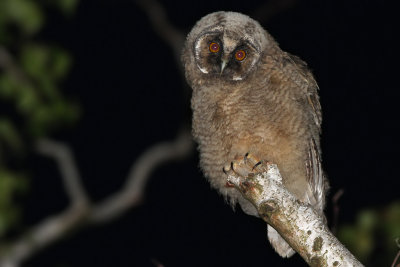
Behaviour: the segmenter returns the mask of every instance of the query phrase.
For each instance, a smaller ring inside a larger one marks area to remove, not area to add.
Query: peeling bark
[[[258,173],[251,177],[242,177],[231,173],[228,177],[228,182],[234,185],[257,209],[261,218],[277,230],[280,234],[290,245],[293,249],[297,251],[310,266],[330,266],[334,267],[343,266],[363,266],[340,242],[329,230],[324,221],[310,205],[299,201],[283,186],[282,179],[276,164],[266,164],[265,168],[266,172]]]

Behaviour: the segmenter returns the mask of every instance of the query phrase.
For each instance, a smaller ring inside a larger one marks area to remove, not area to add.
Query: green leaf
[[[60,100],[52,103],[45,106],[43,105],[37,108],[34,113],[33,112],[31,118],[29,121],[29,130],[33,135],[38,136],[42,136],[47,133],[53,130],[70,125],[76,121],[80,115],[80,111],[77,105],[72,104]]]
[[[377,212],[373,210],[362,210],[357,216],[357,224],[360,229],[367,231],[372,231],[377,225],[379,221],[379,217]]]
[[[39,6],[35,1],[29,0],[1,0],[5,2],[3,2],[2,7],[4,8],[3,13],[7,15],[11,22],[15,23],[22,31],[24,33],[30,35],[34,34],[39,31],[42,26],[44,21],[44,17],[42,11]]]
[[[0,98],[7,100],[11,100],[15,95],[15,83],[11,77],[3,74],[3,75],[0,76]]]
[[[52,52],[52,60],[50,68],[51,74],[54,78],[58,80],[64,78],[68,72],[71,66],[71,58],[67,52],[63,50],[58,48],[54,48]]]
[[[22,148],[22,140],[19,134],[14,125],[9,119],[0,117],[0,141],[8,146],[13,150],[19,152]]]
[[[68,16],[72,15],[75,11],[78,4],[78,0],[53,0],[53,2],[64,14],[64,15]]]
[[[40,100],[39,100],[36,92],[35,89],[28,86],[21,86],[16,90],[18,90],[17,94],[16,105],[17,109],[21,114],[29,116],[33,112],[40,106]]]
[[[49,54],[48,49],[46,46],[35,44],[28,44],[22,48],[20,56],[20,60],[22,67],[26,72],[30,76],[34,78],[40,79],[44,75],[46,75],[46,65],[49,58]]]
[[[389,246],[393,246],[394,245],[393,240],[397,239],[395,238],[400,238],[400,201],[398,201],[393,203],[386,208],[384,212],[384,220],[383,229],[386,234],[388,241]]]
[[[50,127],[54,127],[51,123],[52,113],[48,106],[39,106],[32,115],[29,121],[28,122],[30,132],[35,136],[41,136],[45,135],[48,131],[49,126]]]
[[[71,60],[69,54],[62,49],[56,47],[52,47],[36,44],[30,44],[23,47],[20,58],[21,65],[28,75],[37,85],[37,90],[48,100],[52,101],[59,98],[60,94],[56,84],[65,77],[69,70],[71,65]]]
[[[356,226],[344,225],[338,230],[338,236],[339,240],[345,244],[348,248],[356,257],[362,261],[364,261],[367,259],[374,247],[373,236],[373,232],[369,231],[364,231]]]
[[[19,218],[21,211],[19,207],[14,203],[14,196],[18,193],[24,192],[27,187],[27,179],[21,174],[13,172],[4,168],[0,168],[0,237],[4,235],[15,223]]]
[[[0,43],[4,45],[4,44],[8,44],[11,40],[11,37],[8,31],[8,14],[5,13],[4,5],[5,4],[0,1]]]

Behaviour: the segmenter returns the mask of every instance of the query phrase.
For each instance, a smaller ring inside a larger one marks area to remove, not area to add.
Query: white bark
[[[324,221],[313,209],[310,205],[298,201],[284,186],[282,182],[282,178],[276,165],[274,164],[267,164],[267,168],[265,172],[257,174],[252,177],[242,177],[230,174],[228,177],[228,181],[233,184],[257,209],[261,217],[269,224],[277,230],[286,241],[290,244],[293,249],[297,251],[310,266],[363,266],[339,241],[329,230]]]

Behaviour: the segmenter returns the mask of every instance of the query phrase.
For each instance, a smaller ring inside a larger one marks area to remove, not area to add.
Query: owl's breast
[[[207,95],[210,91],[203,90],[201,98],[196,94],[192,100],[193,116],[193,133],[200,151],[200,165],[214,187],[224,190],[226,178],[222,171],[223,167],[238,157],[242,157],[247,153],[252,153],[261,159],[276,163],[286,178],[291,179],[291,173],[295,173],[294,177],[303,176],[305,145],[305,136],[298,126],[304,125],[303,116],[287,105],[278,102],[274,102],[270,95],[266,95],[266,88],[252,88],[248,90],[245,88],[231,89],[229,94],[219,96],[213,95]]]

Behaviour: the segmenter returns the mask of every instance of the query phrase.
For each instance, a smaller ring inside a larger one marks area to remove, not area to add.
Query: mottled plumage
[[[238,157],[243,157],[246,153],[250,153],[261,159],[277,164],[283,178],[285,186],[300,200],[311,204],[319,213],[323,213],[325,193],[327,187],[321,166],[319,138],[321,122],[321,110],[317,93],[318,87],[312,75],[302,60],[281,50],[276,42],[258,23],[247,16],[232,12],[216,12],[203,17],[194,27],[187,38],[182,57],[187,80],[193,90],[191,106],[193,110],[193,134],[200,152],[200,165],[210,184],[229,200],[233,206],[238,202],[246,213],[257,216],[256,210],[236,189],[226,186],[226,177],[222,168]],[[285,257],[291,256],[294,252],[271,226],[268,230],[269,240],[279,254]],[[244,53],[246,57],[239,61]]]

